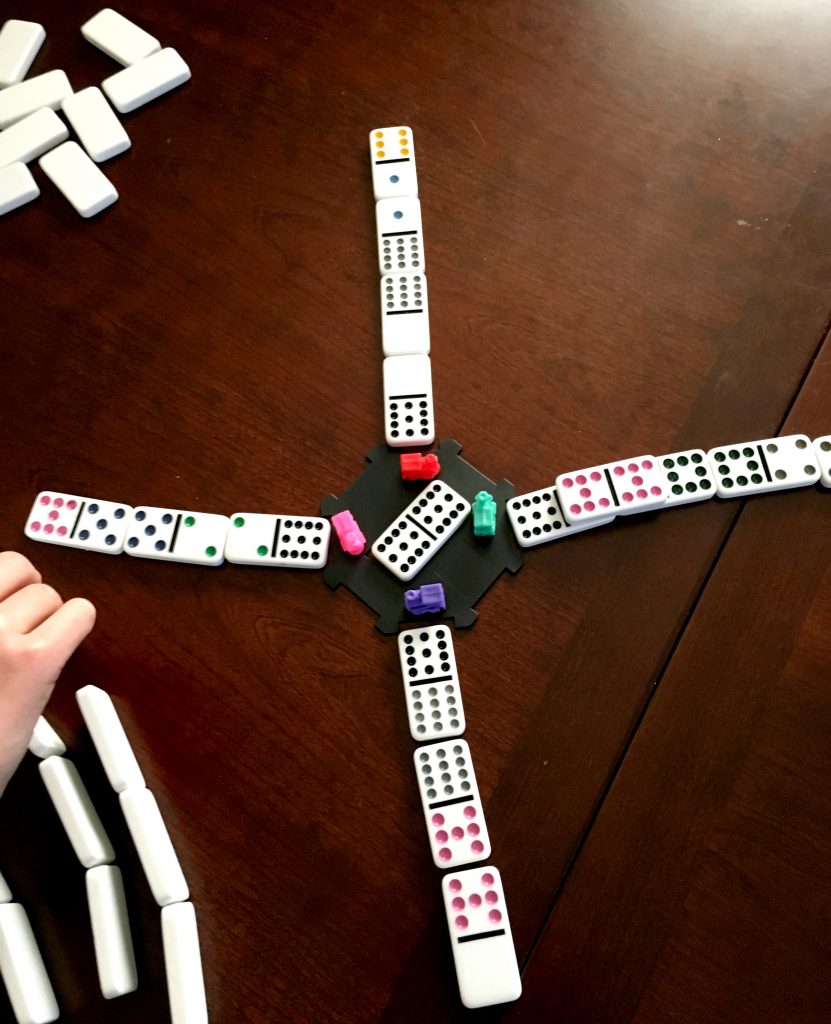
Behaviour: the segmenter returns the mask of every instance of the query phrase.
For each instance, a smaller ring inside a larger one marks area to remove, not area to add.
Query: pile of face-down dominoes
[[[46,35],[41,24],[18,20],[6,20],[0,33],[0,216],[40,196],[40,189],[26,164],[39,157],[39,167],[83,218],[91,217],[113,204],[119,197],[114,186],[97,165],[129,149],[131,141],[112,108],[126,114],[187,81],[192,74],[176,50],[162,47],[158,40],[113,10],[103,9],[80,28],[85,38],[122,65],[124,69],[102,81],[102,90],[93,86],[74,92],[64,70],[53,70],[25,79]],[[60,109],[82,145],[68,140],[70,130],[57,113]]]
[[[93,685],[77,691],[77,701],[111,786],[116,793],[152,893],[161,910],[162,937],[172,1024],[207,1024],[208,1019],[195,912],[186,881],[153,793],[146,787],[145,780],[109,694]],[[116,854],[75,765],[65,757],[66,747],[45,718],[39,718],[28,749],[41,760],[40,774],[74,851],[86,871],[86,885],[94,949],[103,998],[111,999],[133,992],[139,985],[121,870],[114,864]],[[59,1018],[58,1003],[24,907],[14,901],[6,881],[0,875],[0,971],[18,1024],[47,1024]]]

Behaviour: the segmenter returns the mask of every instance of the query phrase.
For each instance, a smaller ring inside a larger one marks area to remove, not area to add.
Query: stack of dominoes
[[[0,31],[0,137],[0,216],[40,196],[40,190],[26,164],[40,156],[39,167],[85,219],[102,211],[118,200],[117,190],[97,165],[129,149],[131,141],[103,93],[120,113],[128,113],[190,79],[190,70],[175,49],[163,49],[158,40],[113,10],[105,8],[81,27],[84,37],[124,67],[103,81],[102,90],[92,86],[74,93],[65,71],[55,70],[25,79],[47,35],[42,25],[22,20],[7,20]],[[69,130],[55,111],[61,110],[82,144],[68,140]]]

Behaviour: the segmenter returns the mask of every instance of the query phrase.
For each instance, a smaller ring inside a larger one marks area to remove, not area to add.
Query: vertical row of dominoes
[[[488,859],[491,846],[469,746],[461,737],[466,727],[460,684],[450,629],[443,625],[406,629],[398,635],[399,655],[411,736],[421,744],[414,752],[414,763],[433,861],[439,869],[456,868]],[[521,984],[501,879],[495,866],[480,866],[446,874],[441,885],[461,998],[469,1009],[516,1000],[521,993]]]
[[[382,335],[385,426],[386,442],[393,447],[416,447],[431,444],[435,437],[430,350],[429,310],[422,224],[412,130],[405,125],[371,130],[369,139],[373,186],[376,203],[376,224],[379,258]]]

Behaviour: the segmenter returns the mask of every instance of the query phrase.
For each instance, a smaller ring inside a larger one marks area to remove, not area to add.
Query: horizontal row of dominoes
[[[437,868],[457,868],[486,860],[491,855],[491,845],[468,743],[460,737],[466,726],[459,678],[450,628],[442,625],[403,630],[398,636],[399,656],[411,736],[422,744],[414,751],[414,763],[431,853]],[[500,873],[490,864],[447,873],[442,880],[443,899],[461,998],[468,1009],[513,1001],[521,995],[521,982]]]
[[[552,486],[512,498],[507,503],[508,516],[520,546],[530,547],[612,522],[618,516],[668,508],[716,497],[744,497],[768,492],[810,486],[818,482],[831,488],[831,434],[813,440],[798,434],[713,448],[708,451],[693,449],[657,457],[648,455],[559,474]]]
[[[40,190],[26,164],[39,157],[39,167],[83,217],[92,217],[119,199],[116,188],[96,165],[130,149],[131,140],[112,108],[126,114],[189,80],[190,70],[176,50],[162,47],[157,39],[111,9],[102,10],[81,27],[84,37],[125,67],[103,81],[101,86],[74,91],[64,70],[53,70],[24,80],[46,36],[42,24],[11,19],[0,30],[0,87],[0,152],[0,216],[40,196]],[[54,111],[61,110],[83,146],[68,140],[69,129]]]
[[[95,686],[86,686],[77,692],[78,703],[109,782],[116,793],[153,896],[160,907],[164,954],[172,1024],[197,1024],[208,1020],[195,911],[190,901],[187,883],[154,795],[147,787],[143,774],[109,694]],[[67,747],[43,716],[37,722],[28,750],[40,759],[40,774],[73,850],[86,871],[86,886],[95,955],[102,995],[109,1000],[132,992],[138,987],[138,973],[121,870],[113,864],[116,853],[77,769],[65,756]],[[0,878],[0,919],[0,969],[18,1024],[42,1024],[59,1019],[58,1003],[24,908],[12,902],[10,887]]]

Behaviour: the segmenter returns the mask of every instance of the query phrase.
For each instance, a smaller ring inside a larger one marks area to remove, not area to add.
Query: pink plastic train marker
[[[331,517],[331,521],[343,550],[350,555],[357,556],[363,554],[366,546],[366,539],[350,511],[344,510]]]

